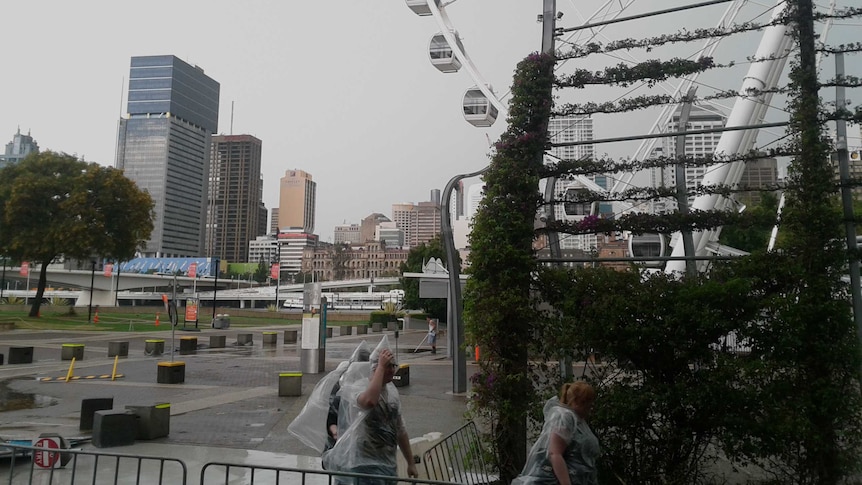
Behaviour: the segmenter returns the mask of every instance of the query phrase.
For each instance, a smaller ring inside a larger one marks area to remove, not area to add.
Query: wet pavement
[[[278,373],[300,371],[300,344],[283,344],[283,329],[299,329],[299,325],[249,328],[205,329],[199,332],[175,331],[174,339],[175,354],[170,356],[171,331],[146,333],[39,331],[19,330],[0,332],[0,350],[8,359],[10,346],[33,346],[33,363],[0,365],[0,438],[8,440],[33,440],[42,433],[56,433],[81,444],[80,449],[179,458],[189,466],[190,483],[197,483],[197,474],[203,463],[214,461],[240,462],[259,465],[320,469],[319,454],[288,434],[287,427],[302,408],[315,385],[326,373],[302,375],[302,396],[281,398],[278,394]],[[410,365],[410,385],[399,388],[404,419],[411,438],[437,432],[445,435],[465,424],[466,396],[452,394],[452,363],[446,356],[445,338],[438,341],[438,355],[431,355],[426,348],[414,353],[426,334],[421,330],[400,331],[397,346],[399,363]],[[126,405],[171,404],[170,435],[121,447],[96,448],[89,442],[90,434],[79,430],[82,399],[113,398],[113,409],[124,409]],[[395,349],[394,332],[370,333],[366,335],[336,336],[326,342],[326,372],[331,371],[364,340],[373,348],[385,333]],[[172,360],[185,362],[185,382],[174,384],[157,383],[158,363]],[[65,383],[71,361],[61,359],[62,344],[84,344],[84,359],[75,361],[73,375],[79,378]],[[116,372],[123,376],[111,381],[114,359],[108,356],[109,341],[129,341],[129,356],[118,358]],[[165,339],[166,353],[160,356],[145,356],[145,339]],[[198,337],[198,349],[194,354],[179,355],[180,337]],[[226,349],[207,349],[211,335],[225,335]],[[278,342],[273,346],[263,346],[262,332],[278,331]],[[253,346],[235,346],[237,333],[252,333]],[[468,363],[468,376],[476,368]],[[39,380],[46,377],[53,378],[50,382]]]

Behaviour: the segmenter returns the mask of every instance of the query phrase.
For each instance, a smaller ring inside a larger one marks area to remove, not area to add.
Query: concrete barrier
[[[302,372],[286,372],[279,374],[279,387],[278,396],[301,396]]]
[[[284,330],[284,344],[296,344],[298,340],[298,330]]]
[[[161,384],[175,384],[184,382],[185,374],[185,363],[180,361],[176,361],[172,362],[159,362],[157,365],[158,370],[157,375],[157,382]]]
[[[67,343],[61,345],[61,360],[72,360],[73,358],[77,360],[82,360],[84,357],[84,351],[85,347],[84,344],[77,344]]]
[[[25,364],[32,363],[33,359],[33,347],[31,346],[23,347],[25,346],[13,346],[9,348],[9,364]]]
[[[273,346],[277,345],[277,341],[278,333],[276,332],[262,332],[262,344],[265,346]]]
[[[341,336],[345,336],[352,335],[352,330],[354,328],[350,325],[341,325],[339,329],[339,335]]]
[[[160,403],[151,405],[126,405],[125,409],[135,414],[137,418],[137,428],[136,439],[149,440],[168,436],[170,427],[170,403]]]
[[[145,350],[144,348],[145,355],[152,356],[161,356],[164,352],[164,345],[165,341],[162,339],[146,339],[145,342]]]
[[[129,341],[110,341],[108,344],[108,352],[107,356],[110,357],[120,356],[121,357],[127,357],[129,349]]]
[[[135,414],[129,411],[122,410],[100,410],[95,412],[92,439],[92,443],[95,447],[100,448],[119,446],[125,446],[134,444],[137,433],[137,418]]]
[[[109,410],[113,408],[113,397],[109,398],[92,398],[82,399],[79,420],[79,430],[84,431],[89,431],[93,429],[94,423],[95,412],[102,410]]]
[[[197,346],[197,337],[185,336],[180,338],[180,355],[196,354]]]
[[[222,335],[210,335],[209,348],[225,348],[226,344],[226,336]]]
[[[237,345],[245,346],[246,345],[253,345],[253,334],[249,333],[237,333]]]

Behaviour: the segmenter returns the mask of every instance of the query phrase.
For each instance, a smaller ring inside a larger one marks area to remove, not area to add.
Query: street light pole
[[[91,260],[91,280],[89,301],[88,310],[88,323],[92,323],[92,305],[93,301],[94,281],[95,268],[96,264],[95,260]]]
[[[213,258],[213,262],[215,265],[215,273],[214,286],[213,303],[212,318],[214,322],[216,317],[217,295],[218,284],[219,266],[219,258]]]

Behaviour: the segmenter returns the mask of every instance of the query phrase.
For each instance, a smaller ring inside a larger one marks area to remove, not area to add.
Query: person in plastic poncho
[[[388,340],[385,335],[377,347],[372,353],[370,359],[371,377],[350,382],[352,376],[345,372],[341,384],[341,404],[339,412],[339,428],[346,425],[334,447],[323,455],[323,465],[328,470],[397,477],[397,446],[407,462],[407,472],[410,477],[417,477],[408,435],[402,420],[400,398],[392,381],[397,365],[388,344]],[[352,482],[343,476],[338,483],[352,483],[359,485],[383,485],[394,484],[395,480],[357,478]]]
[[[337,368],[321,379],[313,390],[308,400],[300,412],[287,428],[289,432],[307,446],[321,453],[332,446],[337,437],[331,433],[328,424],[328,415],[333,404],[333,395],[343,375],[353,368],[352,374],[367,377],[369,374],[367,362],[369,358],[370,352],[368,344],[363,340],[354,351],[349,359],[340,363]],[[365,366],[356,366],[363,361]]]
[[[595,390],[587,382],[564,383],[559,398],[555,397],[547,401],[544,407],[544,424],[540,436],[531,449],[524,468],[520,475],[513,481],[511,485],[539,484],[588,485],[597,485],[596,460],[600,453],[598,440],[591,430],[587,422],[591,412],[595,398]]]

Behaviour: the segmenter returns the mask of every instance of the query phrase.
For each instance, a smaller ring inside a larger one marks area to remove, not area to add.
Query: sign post
[[[60,438],[56,437],[44,437],[39,439],[35,442],[34,447],[39,448],[43,448],[43,450],[35,451],[33,453],[33,458],[34,462],[38,467],[45,468],[59,468],[61,464],[60,442]],[[58,450],[56,451],[49,451],[51,450]]]

